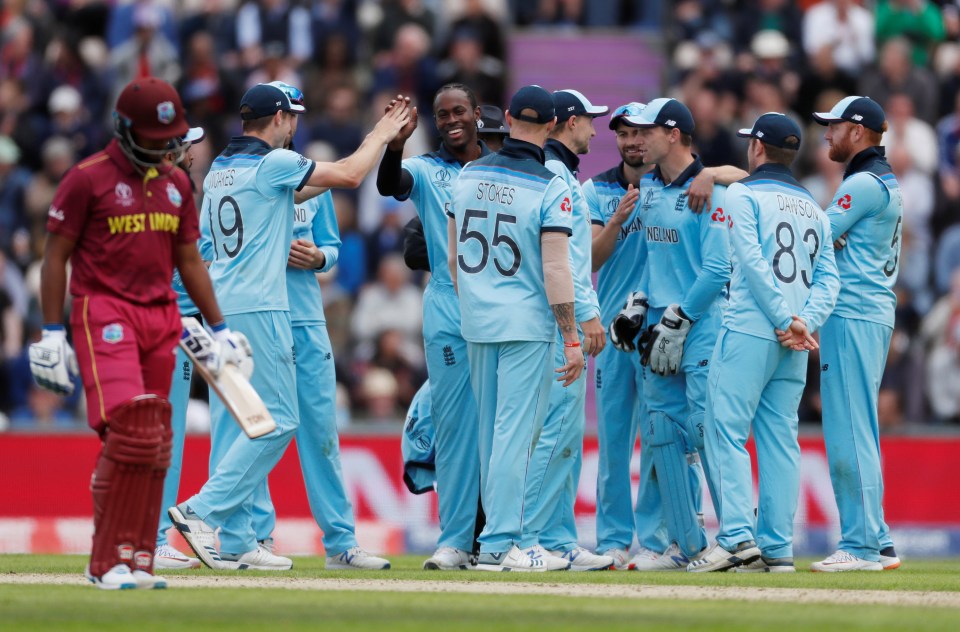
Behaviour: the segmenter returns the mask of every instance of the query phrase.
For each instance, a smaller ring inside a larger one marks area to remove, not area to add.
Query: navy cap
[[[574,116],[585,116],[596,117],[606,115],[610,109],[606,106],[595,106],[581,93],[575,90],[569,89],[553,92],[553,97],[558,123],[563,122]]]
[[[274,115],[278,110],[298,114],[305,112],[306,110],[303,104],[303,93],[295,87],[279,81],[275,81],[267,84],[261,83],[254,86],[245,93],[241,101],[241,107],[248,106],[252,111],[241,117],[246,120],[255,119]]]
[[[621,106],[620,106],[613,111],[609,125],[609,129],[614,130],[625,116],[638,116],[646,106],[646,104],[639,102],[632,102]]]
[[[825,113],[819,112],[813,113],[813,118],[822,125],[828,125],[833,122],[846,121],[861,125],[874,131],[882,133],[886,116],[881,106],[868,97],[858,96],[848,96],[836,104],[830,111]]]
[[[692,134],[695,128],[694,120],[690,111],[684,104],[675,99],[669,98],[658,98],[649,102],[638,115],[623,116],[623,120],[629,125],[646,128],[660,126],[670,129],[678,129],[683,133]]]
[[[510,102],[508,111],[513,118],[518,120],[541,124],[547,124],[555,118],[555,108],[553,99],[550,93],[538,85],[529,85],[521,88],[515,93]],[[531,109],[536,112],[536,116],[522,115],[521,112],[525,109]]]
[[[503,111],[498,107],[490,105],[481,105],[481,118],[477,123],[478,133],[483,134],[494,134],[509,135],[509,128],[506,123]]]
[[[776,112],[770,112],[762,115],[756,120],[752,128],[741,129],[737,132],[738,136],[755,138],[766,144],[790,150],[796,150],[800,148],[801,131],[798,125],[786,115]]]

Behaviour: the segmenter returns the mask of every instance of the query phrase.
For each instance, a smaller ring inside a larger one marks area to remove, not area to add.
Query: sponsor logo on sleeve
[[[58,221],[64,221],[65,217],[63,210],[51,205],[48,211],[48,215],[49,217]]]
[[[560,207],[560,211],[566,213],[572,213],[572,205],[571,201],[569,197],[565,197],[562,201]]]
[[[846,210],[850,210],[852,203],[852,198],[850,194],[846,194],[838,199],[837,204],[841,209]]]

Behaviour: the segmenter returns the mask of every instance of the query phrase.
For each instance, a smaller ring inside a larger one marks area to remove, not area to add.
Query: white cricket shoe
[[[327,557],[325,568],[328,570],[383,570],[390,569],[391,565],[387,559],[374,556],[364,550],[358,546],[355,546],[337,555]]]
[[[154,568],[161,569],[193,569],[201,567],[200,559],[188,557],[178,550],[167,544],[161,544],[156,547],[154,555]]]
[[[794,561],[792,557],[776,558],[769,558],[762,556],[750,563],[735,567],[733,572],[742,573],[791,573],[795,572]]]
[[[137,569],[132,571],[132,575],[136,583],[136,589],[166,589],[168,586],[167,580],[163,577],[152,574],[146,571]]]
[[[879,561],[869,561],[858,557],[846,551],[838,550],[833,554],[820,562],[816,562],[811,565],[811,570],[815,572],[834,572],[857,571],[882,571],[884,567]]]
[[[893,546],[884,548],[880,552],[880,562],[884,570],[894,570],[900,567],[901,561],[897,555]]]
[[[290,570],[293,564],[291,559],[273,554],[262,545],[258,544],[257,548],[240,555],[221,554],[221,570],[255,570],[278,571]]]
[[[594,554],[585,548],[577,545],[575,548],[569,551],[548,551],[551,555],[570,562],[569,570],[574,571],[593,571],[610,569],[614,567],[615,561],[611,556]]]
[[[503,572],[509,571],[520,572],[544,572],[548,570],[546,558],[559,562],[563,562],[564,566],[569,566],[569,563],[554,557],[543,551],[543,553],[535,552],[534,557],[514,545],[508,551],[496,553],[480,553],[477,564],[473,570]]]
[[[690,561],[688,557],[682,553],[676,543],[672,543],[662,554],[658,554],[654,551],[641,547],[640,551],[630,561],[628,569],[643,572],[674,572],[686,570]]]
[[[546,571],[550,571],[569,570],[573,564],[569,558],[559,557],[549,552],[538,544],[523,551],[530,559],[537,563],[543,562]]]
[[[614,560],[613,570],[627,570],[630,562],[630,557],[628,549],[612,548],[598,553],[598,555],[610,557]]]
[[[423,565],[423,569],[428,570],[467,570],[473,565],[470,552],[447,546],[442,546],[437,549],[431,558],[427,559]]]
[[[125,564],[120,564],[116,565],[100,577],[96,577],[90,574],[89,565],[84,572],[85,577],[99,589],[110,590],[119,590],[136,589],[138,584],[129,567]]]
[[[712,572],[723,571],[752,562],[760,558],[761,552],[753,540],[740,542],[733,551],[728,551],[717,543],[712,546],[698,559],[690,562],[686,567],[688,572]]]
[[[174,526],[203,563],[211,569],[220,570],[230,567],[225,566],[216,547],[216,531],[207,524],[184,502],[168,509],[168,514]]]

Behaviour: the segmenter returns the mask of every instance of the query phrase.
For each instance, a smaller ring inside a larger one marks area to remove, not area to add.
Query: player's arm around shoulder
[[[712,196],[713,206],[700,215],[699,219],[701,230],[701,241],[703,257],[703,269],[712,274],[718,274],[723,277],[723,284],[729,279],[731,254],[730,249],[730,223],[728,199],[728,187],[720,185],[716,185]]]
[[[886,188],[876,176],[868,172],[858,172],[843,180],[831,204],[825,211],[830,221],[832,234],[837,238],[843,236],[861,220],[874,214],[885,208],[889,200],[889,194]]]

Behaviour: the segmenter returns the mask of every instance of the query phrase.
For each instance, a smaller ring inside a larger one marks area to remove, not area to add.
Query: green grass
[[[552,596],[433,593],[327,592],[270,588],[175,588],[165,591],[109,593],[86,586],[22,585],[0,584],[0,620],[5,630],[166,630],[180,624],[198,630],[350,630],[360,632],[479,630],[638,630],[692,628],[725,630],[876,629],[956,630],[960,609],[952,608],[704,601],[613,598],[604,599]],[[423,557],[395,557],[393,570],[380,572],[325,572],[320,558],[295,558],[295,570],[281,574],[263,572],[217,573],[207,570],[166,573],[169,577],[234,575],[279,577],[432,580],[491,582],[734,586],[960,592],[960,560],[906,561],[902,570],[882,573],[820,574],[801,572],[791,575],[590,573],[515,574],[423,572],[420,567]],[[84,556],[0,555],[0,573],[81,573],[87,560]],[[800,569],[810,562],[802,559]]]

